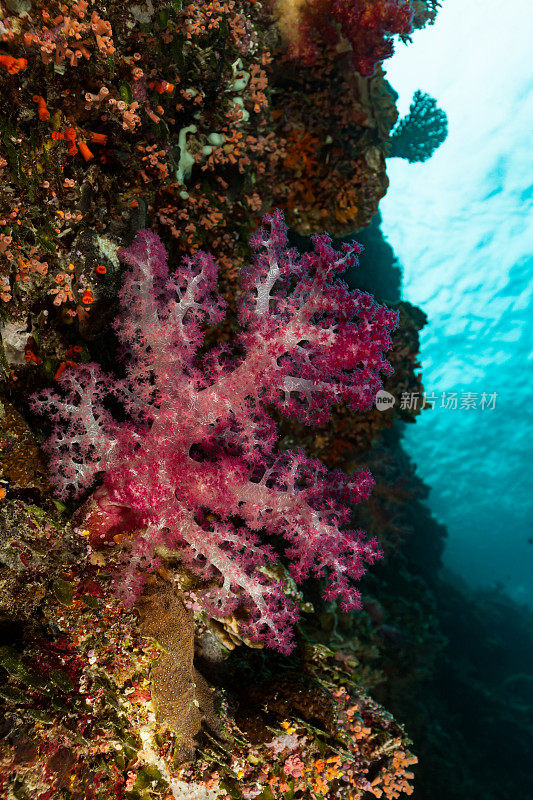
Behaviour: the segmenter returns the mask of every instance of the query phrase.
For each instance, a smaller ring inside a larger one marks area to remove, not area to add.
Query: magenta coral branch
[[[203,413],[207,414],[220,404],[243,403],[245,398],[255,396],[263,402],[273,403],[286,416],[294,416],[309,424],[316,424],[327,420],[333,404],[342,400],[355,410],[368,409],[381,385],[380,373],[388,374],[392,371],[382,352],[390,347],[390,331],[396,321],[396,314],[376,304],[369,295],[359,292],[350,292],[342,282],[336,279],[338,273],[356,265],[361,246],[344,244],[342,253],[334,250],[327,235],[313,237],[315,251],[299,258],[297,252],[287,248],[287,233],[281,212],[264,219],[270,226],[270,232],[262,227],[250,242],[257,252],[255,261],[242,277],[243,298],[240,303],[240,321],[247,330],[240,338],[246,352],[246,358],[236,369],[224,376],[199,399]]]
[[[342,36],[351,49],[352,64],[362,76],[372,76],[377,63],[391,56],[393,52],[391,36],[395,34],[407,35],[412,32],[415,4],[412,0],[308,0],[304,3],[295,3],[291,0],[277,0],[276,4],[282,25],[290,41],[290,52],[292,57],[301,59],[306,66],[313,66],[325,42],[336,44]]]
[[[52,482],[59,488],[67,487],[72,494],[79,495],[93,482],[95,474],[101,470],[105,459],[113,450],[116,443],[115,422],[102,403],[103,397],[111,392],[111,382],[95,363],[62,373],[60,383],[64,396],[60,399],[54,392],[46,391],[30,400],[33,408],[57,423],[52,436],[45,448],[50,456],[50,469]]]
[[[351,476],[329,474],[321,463],[299,451],[275,454],[276,428],[265,407],[266,403],[309,424],[326,420],[334,403],[342,400],[355,409],[368,408],[381,384],[380,374],[392,371],[383,354],[390,346],[390,332],[398,322],[396,314],[376,304],[369,295],[348,290],[337,274],[357,263],[358,245],[345,245],[335,252],[327,235],[314,237],[314,251],[301,256],[287,247],[287,232],[281,213],[275,213],[251,240],[257,256],[243,276],[238,315],[244,330],[238,338],[239,358],[224,346],[200,357],[204,326],[218,323],[225,311],[216,293],[217,268],[212,258],[202,252],[184,261],[176,275],[169,277],[165,251],[156,234],[144,230],[121,256],[128,266],[120,296],[122,311],[115,324],[128,374],[125,379],[110,379],[92,364],[59,378],[63,397],[49,389],[34,398],[34,407],[59,423],[49,444],[56,486],[62,494],[78,496],[103,472],[104,485],[93,494],[93,509],[83,523],[90,530],[92,547],[116,540],[116,534],[127,534],[118,584],[123,598],[132,603],[139,595],[146,571],[157,567],[159,554],[173,550],[204,583],[197,599],[205,610],[220,618],[245,605],[249,622],[241,628],[249,636],[288,651],[297,610],[270,566],[281,556],[298,582],[313,574],[326,580],[326,597],[341,599],[345,608],[357,606],[360,598],[353,584],[380,553],[376,541],[366,542],[362,532],[348,530],[351,503],[365,500],[373,483],[366,470]],[[112,395],[122,404],[129,419],[119,423],[105,410],[105,398]],[[274,553],[267,540],[286,541],[285,552]]]

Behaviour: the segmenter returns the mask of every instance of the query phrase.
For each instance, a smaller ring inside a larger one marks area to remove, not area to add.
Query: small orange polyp
[[[47,108],[45,99],[39,95],[33,95],[32,99],[37,105],[38,115],[40,120],[46,120],[50,119],[50,113]]]
[[[79,140],[78,144],[79,150],[83,157],[86,162],[90,161],[95,157],[88,147],[85,142]]]
[[[27,60],[23,58],[18,59],[8,55],[4,54],[0,54],[0,66],[4,67],[8,73],[8,74],[13,75],[17,74],[18,72],[27,68]]]
[[[75,361],[68,360],[60,363],[59,367],[54,376],[54,379],[57,380],[67,368],[77,369],[78,365]]]

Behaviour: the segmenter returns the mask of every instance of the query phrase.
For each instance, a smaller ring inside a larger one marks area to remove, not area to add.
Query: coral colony
[[[311,425],[327,420],[333,403],[342,401],[352,410],[368,409],[381,385],[380,375],[392,371],[382,353],[391,347],[390,331],[397,325],[397,314],[377,305],[367,293],[349,291],[337,275],[357,263],[358,245],[344,245],[341,252],[333,250],[327,235],[314,237],[314,251],[301,256],[287,247],[286,227],[279,211],[251,239],[257,255],[243,275],[237,314],[244,331],[236,337],[237,356],[224,344],[200,354],[204,338],[201,326],[220,323],[225,307],[216,294],[217,268],[211,256],[202,252],[185,260],[175,275],[169,277],[165,249],[156,235],[143,230],[121,256],[129,267],[120,293],[121,313],[115,323],[127,375],[121,381],[104,374],[95,363],[62,375],[58,382],[65,396],[46,390],[33,400],[33,409],[59,423],[49,444],[51,475],[62,496],[77,496],[91,485],[97,473],[104,473],[103,488],[97,492],[97,507],[84,522],[96,544],[119,534],[131,534],[121,588],[128,600],[139,600],[143,567],[154,569],[156,547],[179,548],[184,563],[204,578],[221,577],[203,598],[204,609],[225,617],[243,602],[251,608],[246,633],[286,652],[291,646],[290,624],[297,617],[280,581],[269,579],[267,568],[276,558],[268,539],[278,535],[286,541],[285,555],[291,575],[298,583],[312,574],[327,577],[325,597],[341,599],[345,610],[359,606],[359,594],[351,584],[380,553],[376,540],[365,542],[363,532],[346,530],[351,504],[367,499],[373,481],[364,469],[349,477],[337,471],[329,475],[321,463],[298,450],[275,452],[276,427],[264,408],[268,406]],[[109,394],[124,405],[127,421],[116,422],[103,404]]]
[[[0,3],[0,628],[0,799],[35,800],[361,800],[369,796],[391,800],[412,793],[414,755],[407,733],[369,693],[415,682],[437,656],[442,639],[419,616],[430,617],[432,605],[402,560],[405,508],[415,495],[404,462],[390,446],[399,419],[414,423],[420,409],[396,406],[384,415],[373,404],[380,388],[398,395],[423,391],[416,358],[424,313],[399,299],[391,256],[380,281],[369,282],[379,301],[362,290],[358,230],[379,238],[375,253],[387,252],[376,223],[379,202],[387,190],[386,160],[390,155],[424,161],[446,135],[445,115],[428,95],[417,93],[410,116],[398,124],[397,98],[381,65],[393,53],[393,40],[435,21],[437,0],[138,0],[8,0]]]
[[[336,44],[343,38],[351,45],[351,57],[353,65],[361,75],[367,77],[373,75],[378,62],[390,57],[393,53],[392,34],[408,35],[413,29],[414,5],[410,0],[360,0],[356,3],[351,0],[277,0],[277,9],[281,19],[282,28],[289,40],[291,56],[302,60],[305,65],[313,66],[321,50],[321,40]]]

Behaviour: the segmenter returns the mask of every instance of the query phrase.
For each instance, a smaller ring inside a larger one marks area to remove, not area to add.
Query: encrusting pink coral
[[[95,363],[61,374],[62,397],[48,389],[33,397],[33,408],[58,423],[48,446],[51,476],[61,494],[79,496],[103,472],[103,486],[93,494],[95,510],[84,524],[91,532],[93,545],[109,542],[118,534],[127,534],[118,586],[126,602],[137,600],[146,572],[157,568],[156,548],[163,546],[178,551],[188,568],[210,583],[200,599],[205,610],[218,617],[230,614],[239,606],[246,606],[250,620],[240,628],[249,637],[284,651],[291,650],[291,626],[298,613],[267,566],[278,558],[265,536],[288,543],[284,555],[296,582],[312,575],[327,577],[326,598],[340,597],[345,610],[359,605],[359,594],[352,584],[380,554],[376,540],[366,541],[362,531],[349,531],[350,504],[367,498],[373,481],[365,469],[351,476],[327,471],[323,464],[299,451],[276,452],[276,427],[264,405],[311,425],[327,420],[333,404],[341,400],[354,410],[368,408],[381,385],[380,374],[393,370],[382,353],[390,348],[390,332],[397,324],[397,314],[375,303],[371,295],[349,290],[337,275],[357,263],[358,244],[345,244],[335,252],[327,235],[314,236],[314,251],[301,256],[287,245],[287,231],[281,212],[274,213],[250,241],[257,255],[243,275],[238,310],[243,332],[237,336],[235,351],[223,344],[202,355],[203,325],[217,325],[224,317],[224,304],[216,295],[217,267],[212,257],[202,251],[185,260],[177,273],[169,278],[164,246],[154,233],[144,230],[120,256],[129,265],[120,294],[122,311],[115,324],[127,375],[123,380],[105,375]],[[117,422],[105,406],[109,396],[122,404],[128,422]]]

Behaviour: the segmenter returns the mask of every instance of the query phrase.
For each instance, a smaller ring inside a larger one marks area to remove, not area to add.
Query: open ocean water
[[[532,364],[533,225],[531,179],[533,172],[533,83],[529,31],[533,22],[533,10],[528,0],[487,0],[465,4],[462,0],[445,0],[436,27],[417,33],[410,47],[400,45],[387,67],[388,78],[400,94],[400,112],[406,114],[413,92],[418,88],[433,95],[449,117],[449,137],[429,162],[411,165],[400,159],[389,160],[390,190],[382,202],[383,230],[403,266],[403,297],[426,310],[430,321],[422,334],[422,365],[426,392],[437,396],[434,410],[423,413],[416,425],[406,430],[406,447],[418,465],[418,471],[431,488],[430,505],[436,516],[448,526],[449,536],[443,562],[473,585],[503,584],[513,598],[533,605],[533,525],[532,502],[533,383]],[[477,394],[477,408],[460,408],[466,392]],[[496,395],[494,408],[480,409],[482,392]],[[442,407],[450,398],[449,392],[457,392],[458,409]]]

